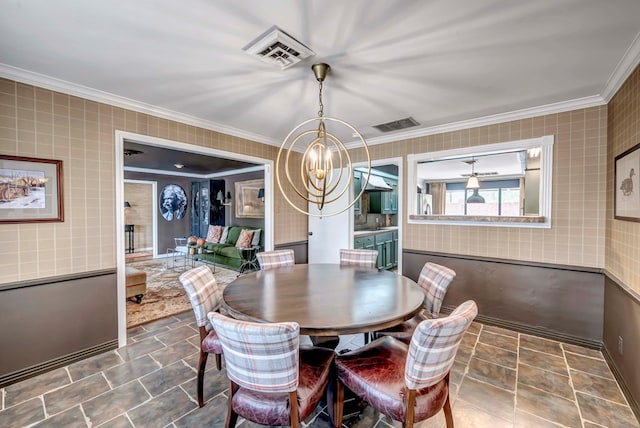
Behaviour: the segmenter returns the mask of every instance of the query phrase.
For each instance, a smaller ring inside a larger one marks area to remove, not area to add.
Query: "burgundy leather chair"
[[[221,370],[222,345],[221,345],[216,332],[213,328],[207,316],[209,312],[219,310],[222,299],[222,294],[209,267],[203,265],[187,271],[180,275],[179,279],[183,286],[190,300],[192,306],[199,331],[201,344],[200,351],[199,365],[197,377],[197,393],[198,403],[201,408],[204,404],[203,393],[203,386],[205,369],[208,355],[211,353],[215,355],[216,369]]]
[[[464,334],[478,313],[476,303],[470,300],[461,304],[447,317],[426,320],[420,323],[414,332],[409,345],[393,337],[384,336],[359,349],[337,356],[335,362],[337,376],[336,389],[336,402],[334,412],[334,425],[339,427],[342,420],[345,386],[375,409],[393,419],[402,423],[403,427],[411,428],[417,422],[425,420],[444,410],[447,428],[454,428],[449,397],[449,373],[454,361],[457,350]]]
[[[311,415],[326,392],[328,384],[333,377],[333,367],[334,353],[332,349],[316,347],[299,348],[299,325],[294,322],[272,323],[256,323],[236,320],[212,311],[209,315],[210,320],[218,334],[224,351],[228,378],[230,382],[226,428],[235,427],[239,415],[259,425],[299,427],[303,421]]]

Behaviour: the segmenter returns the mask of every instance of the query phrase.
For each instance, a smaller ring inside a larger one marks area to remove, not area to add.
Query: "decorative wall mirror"
[[[536,227],[551,228],[551,195],[552,191],[553,135],[539,138],[420,154],[408,155],[408,201],[409,223],[467,224],[501,226]]]

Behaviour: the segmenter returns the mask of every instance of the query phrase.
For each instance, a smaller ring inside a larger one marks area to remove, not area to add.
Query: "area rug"
[[[140,305],[128,299],[126,304],[127,314],[127,328],[132,327],[193,309],[181,283],[179,277],[183,270],[167,269],[166,259],[153,259],[131,262],[126,264],[147,273],[147,289]],[[216,266],[214,276],[218,285],[223,288],[237,277],[237,272]]]

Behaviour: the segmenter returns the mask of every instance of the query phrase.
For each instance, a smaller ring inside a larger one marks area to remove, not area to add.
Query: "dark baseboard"
[[[571,344],[597,350],[603,349],[601,341],[587,339],[542,328],[518,323],[478,314],[475,321],[485,324],[503,328],[518,332]],[[453,311],[456,307],[448,306],[442,306],[441,311],[444,314],[448,314]]]
[[[58,368],[66,366],[72,363],[118,348],[118,340],[113,340],[108,342],[91,347],[80,351],[47,361],[37,365],[20,370],[15,372],[0,376],[0,389],[7,386],[30,378]]]
[[[605,359],[624,395],[627,400],[630,407],[637,419],[640,421],[640,407],[639,403],[635,400],[630,389],[621,373],[615,364],[614,360],[610,354],[606,347],[602,347],[602,352]]]

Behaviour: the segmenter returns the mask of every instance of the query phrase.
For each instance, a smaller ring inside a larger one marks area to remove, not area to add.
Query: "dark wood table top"
[[[299,264],[291,267],[256,272],[240,277],[228,284],[223,293],[223,307],[235,318],[261,322],[273,322],[296,321],[300,326],[301,334],[316,336],[330,336],[359,333],[383,329],[399,324],[420,312],[423,306],[424,292],[414,281],[392,272],[369,270],[332,264]]]

